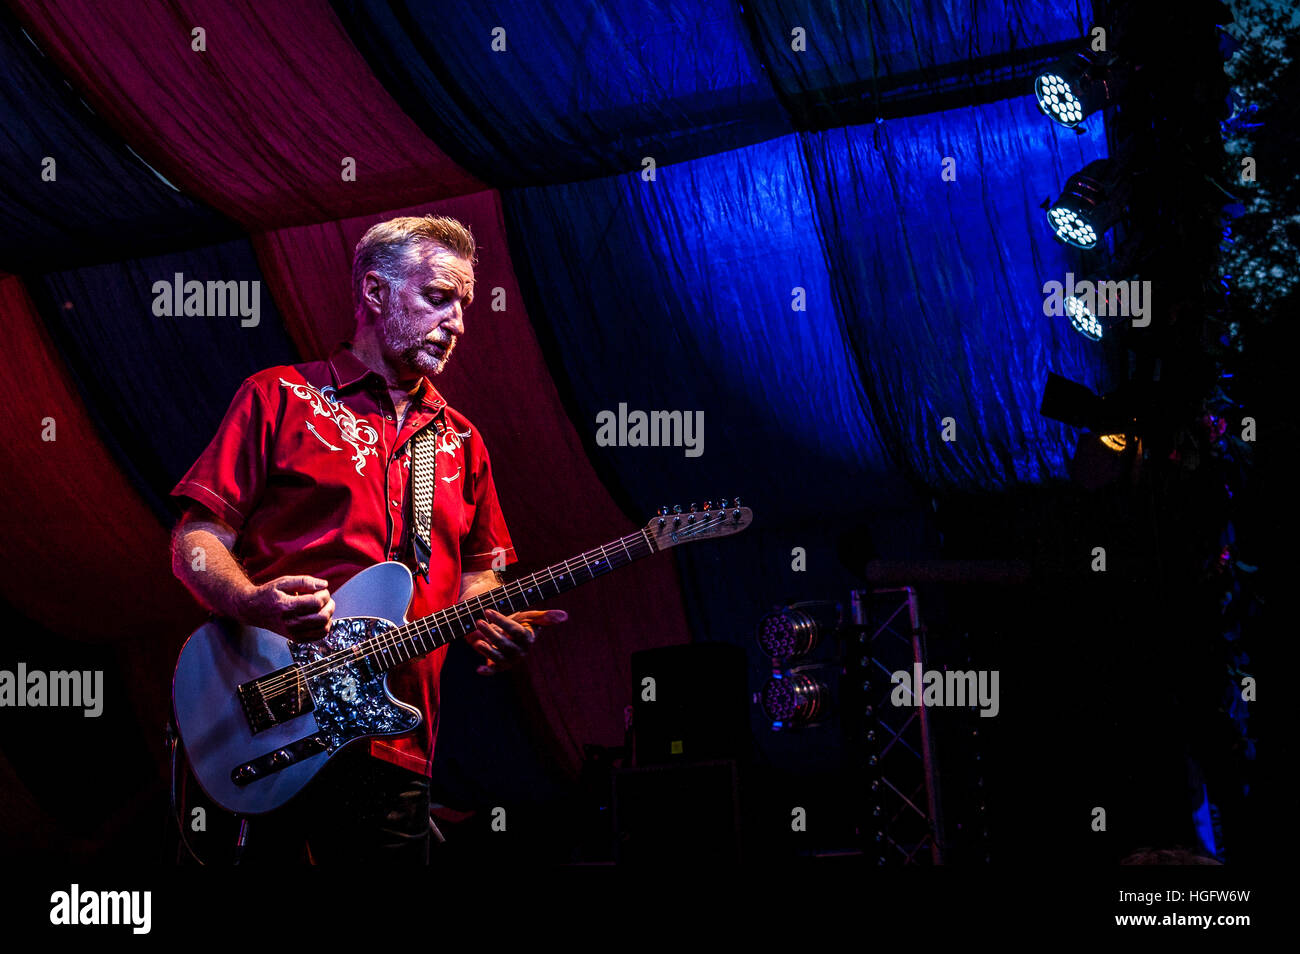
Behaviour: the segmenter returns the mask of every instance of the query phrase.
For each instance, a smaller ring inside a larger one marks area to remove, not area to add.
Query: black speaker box
[[[723,643],[696,643],[635,652],[631,658],[635,697],[633,722],[637,766],[725,759],[744,759],[749,755],[750,732],[746,653],[741,647]]]

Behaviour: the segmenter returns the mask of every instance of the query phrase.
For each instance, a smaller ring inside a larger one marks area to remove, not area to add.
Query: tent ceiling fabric
[[[1102,351],[1074,332],[1064,318],[1044,316],[1044,280],[1064,280],[1074,258],[1050,234],[1038,203],[1074,170],[1105,154],[1104,130],[1097,123],[1081,135],[1041,119],[1031,96],[978,107],[898,120],[879,127],[851,127],[806,135],[809,170],[822,243],[828,255],[837,309],[871,395],[879,426],[902,469],[928,487],[997,490],[1019,483],[1063,478],[1075,444],[1072,430],[1039,414],[1040,391],[1049,369],[1096,388],[1106,381]],[[941,179],[944,157],[952,159],[953,182]],[[941,422],[951,417],[955,439],[945,439]]]
[[[974,60],[1017,52],[1084,35],[1092,19],[1091,5],[1080,0],[1046,3],[1036,0],[879,0],[870,3],[832,0],[755,0],[743,4],[752,19],[754,38],[775,86],[785,98],[819,94],[848,87],[868,88],[873,81],[885,85],[904,74],[923,73]],[[804,43],[796,43],[795,28],[803,31]]]
[[[169,492],[207,445],[242,380],[261,369],[298,360],[265,286],[249,241],[241,240],[163,255],[42,275],[37,297],[45,321],[104,438],[155,513],[166,522],[175,511]],[[176,275],[183,282],[240,282],[241,301],[259,304],[257,315],[217,314],[160,316],[154,312],[160,300],[175,302]],[[154,287],[163,281],[172,291],[155,294]]]
[[[211,241],[235,236],[238,227],[209,208],[171,188],[131,151],[84,103],[26,37],[7,11],[0,12],[0,178],[8,186],[0,191],[0,266],[13,272],[86,264],[164,250],[177,235]]]
[[[550,3],[477,3],[460,6],[451,31],[437,3],[340,0],[332,5],[377,76],[429,134],[448,145],[463,164],[497,186],[569,180],[637,168],[646,154],[670,162],[783,134],[791,127],[747,40],[739,5],[729,0],[659,0],[592,4],[583,0],[560,0]]]
[[[250,229],[319,221],[483,189],[483,185],[445,156],[388,97],[322,0],[174,0],[106,4],[88,0],[16,0],[15,9],[42,49],[121,137],[187,193],[205,201]],[[192,49],[194,29],[203,29],[205,50]],[[346,159],[355,160],[355,180],[345,179]]]
[[[0,276],[0,318],[6,331],[7,365],[20,373],[0,375],[0,399],[19,425],[0,447],[0,471],[4,476],[8,503],[0,517],[0,590],[7,601],[29,618],[53,630],[93,641],[156,637],[171,626],[203,616],[171,574],[167,531],[148,509],[105,446],[20,279]],[[127,587],[117,575],[122,568],[130,568],[133,583]]]
[[[636,174],[506,192],[508,221],[544,323],[557,337],[556,355],[578,392],[589,433],[599,413],[627,408],[702,411],[706,430],[702,456],[628,446],[590,447],[642,503],[652,502],[659,470],[671,470],[689,494],[689,483],[722,488],[735,462],[755,458],[770,490],[788,485],[780,475],[798,467],[800,494],[771,502],[790,520],[798,520],[807,499],[860,498],[864,478],[876,487],[870,499],[887,505],[898,484],[879,479],[897,472],[930,488],[990,489],[1062,477],[1072,449],[1068,431],[1038,414],[1038,391],[1048,368],[1095,385],[1103,379],[1101,358],[1061,320],[1043,316],[1044,276],[1063,278],[1071,259],[1049,236],[1037,204],[1063,172],[1105,152],[1100,126],[1081,136],[1036,122],[1032,102],[1026,98],[977,108],[819,133],[804,133],[660,169],[653,183]],[[955,159],[956,181],[942,179],[944,156]],[[958,440],[943,440],[943,420],[952,417]],[[635,354],[637,361],[610,362],[610,354]]]
[[[334,0],[333,8],[378,77],[407,112],[466,167],[498,187],[557,183],[639,169],[648,155],[661,166],[749,145],[792,132],[812,105],[832,101],[855,88],[858,101],[872,92],[868,84],[906,77],[909,82],[975,58],[1002,57],[1005,64],[1037,47],[1082,36],[1091,15],[1082,0],[1048,5],[1032,0],[890,0],[868,4],[820,0],[617,0],[592,5],[586,0],[552,0],[548,3],[490,2],[461,5],[451,17],[436,0]]]

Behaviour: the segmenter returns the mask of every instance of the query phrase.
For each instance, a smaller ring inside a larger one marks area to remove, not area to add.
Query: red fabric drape
[[[348,38],[326,0],[147,0],[105,3],[94,0],[16,0],[13,6],[44,51],[87,100],[145,158],[180,187],[250,227],[265,228],[320,221],[484,188],[438,149],[390,98]],[[355,159],[355,181],[343,181],[345,157]],[[204,30],[205,51],[193,50],[195,28]]]
[[[0,376],[0,404],[9,410],[10,434],[0,445],[0,473],[5,475],[7,504],[0,512],[0,592],[16,609],[41,626],[74,640],[116,642],[133,691],[130,702],[143,726],[160,727],[169,710],[170,672],[183,637],[203,620],[204,614],[170,572],[169,534],[139,498],[102,443],[19,278],[0,275],[0,322],[6,330],[8,372]],[[161,752],[160,731],[147,733],[155,753]]]
[[[368,226],[396,215],[434,213],[453,216],[472,228],[478,243],[475,302],[466,316],[466,333],[437,386],[450,403],[468,415],[488,445],[501,501],[521,562],[530,569],[563,559],[635,529],[612,501],[587,460],[579,438],[562,405],[526,313],[511,264],[498,192],[487,191],[427,205],[333,223],[277,230],[253,238],[261,269],[290,333],[306,356],[317,357],[353,331],[350,267],[352,249]],[[542,713],[570,769],[577,766],[583,743],[621,744],[623,707],[632,697],[628,656],[635,650],[689,641],[675,565],[669,557],[660,555],[561,597],[554,605],[570,610],[571,620],[539,642],[523,672],[529,689],[525,701]],[[492,311],[494,299],[504,305],[503,311]]]
[[[145,630],[165,630],[194,617],[193,601],[171,574],[168,532],[140,500],[103,445],[19,278],[0,277],[0,312],[6,332],[8,374],[0,375],[0,398],[12,421],[8,438],[0,444],[0,472],[5,475],[8,504],[0,513],[0,559],[6,570],[0,577],[0,592],[25,615],[60,634],[89,641],[118,641],[137,637]],[[42,439],[48,425],[54,440]]]

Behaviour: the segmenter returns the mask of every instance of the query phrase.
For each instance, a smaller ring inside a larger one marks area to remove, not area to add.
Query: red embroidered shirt
[[[265,369],[241,384],[211,444],[170,493],[204,504],[238,532],[234,553],[256,585],[283,575],[313,575],[327,580],[332,591],[371,564],[393,559],[411,567],[411,437],[424,427],[438,427],[429,583],[416,573],[410,620],[456,603],[462,572],[485,570],[517,561],[499,505],[486,446],[465,417],[450,407],[425,377],[398,434],[395,410],[383,377],[363,364],[347,343],[341,344],[327,360]],[[438,724],[439,678],[447,646],[390,673],[391,692],[423,711],[424,723],[408,735],[371,742],[371,754],[425,775],[430,774]]]

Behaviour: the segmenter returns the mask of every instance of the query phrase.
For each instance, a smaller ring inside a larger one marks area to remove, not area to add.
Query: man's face
[[[392,284],[381,315],[381,327],[386,359],[395,369],[412,376],[439,374],[445,367],[458,337],[464,334],[463,310],[472,302],[474,278],[473,268],[469,261],[434,243],[423,240],[409,254],[406,279]]]

